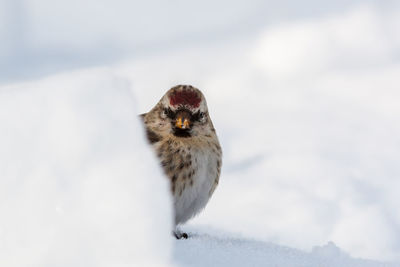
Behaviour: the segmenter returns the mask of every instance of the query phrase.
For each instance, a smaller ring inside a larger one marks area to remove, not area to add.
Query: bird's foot
[[[183,232],[180,231],[180,230],[177,230],[173,231],[173,235],[177,238],[175,239],[188,239],[188,237],[189,237],[187,233]]]

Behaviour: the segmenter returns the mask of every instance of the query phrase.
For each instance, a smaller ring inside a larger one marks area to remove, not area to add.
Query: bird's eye
[[[204,123],[206,119],[205,117],[205,113],[203,112],[202,112],[198,113],[198,115],[197,120],[202,123]]]
[[[167,117],[168,115],[168,109],[164,108],[166,109],[163,109],[162,115],[163,117]]]
[[[165,108],[164,110],[163,108],[162,117],[167,118],[167,117],[173,119],[175,115],[174,114],[174,113],[171,109],[167,108]]]

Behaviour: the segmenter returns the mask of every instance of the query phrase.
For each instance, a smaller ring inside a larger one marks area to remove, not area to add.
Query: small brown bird
[[[144,121],[148,139],[154,149],[169,180],[173,197],[175,216],[175,225],[174,234],[176,238],[188,238],[187,234],[179,231],[178,226],[184,223],[201,211],[207,203],[218,184],[222,160],[222,151],[209,114],[205,98],[201,91],[189,85],[179,85],[170,89],[150,112],[141,115]]]

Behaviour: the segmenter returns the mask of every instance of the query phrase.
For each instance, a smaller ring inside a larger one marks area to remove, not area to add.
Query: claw
[[[187,238],[189,237],[187,233],[181,232],[177,230],[178,231],[173,231],[173,235],[174,235],[176,239],[183,239],[181,238],[185,239],[189,239]]]
[[[182,233],[181,238],[188,239],[188,234],[186,233]]]

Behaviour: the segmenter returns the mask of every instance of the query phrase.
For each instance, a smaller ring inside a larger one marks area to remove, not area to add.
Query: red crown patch
[[[181,91],[175,92],[170,96],[170,103],[172,106],[183,105],[187,105],[195,108],[199,107],[201,100],[201,99],[195,91],[185,90]]]

